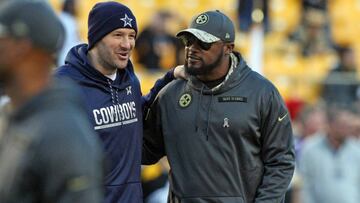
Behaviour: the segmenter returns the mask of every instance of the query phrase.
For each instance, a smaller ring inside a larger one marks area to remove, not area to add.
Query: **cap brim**
[[[207,43],[211,43],[215,42],[220,41],[220,38],[217,37],[209,33],[198,29],[193,28],[189,28],[184,30],[183,30],[176,34],[176,37],[180,38],[185,34],[189,33],[193,35],[198,39],[203,42]]]

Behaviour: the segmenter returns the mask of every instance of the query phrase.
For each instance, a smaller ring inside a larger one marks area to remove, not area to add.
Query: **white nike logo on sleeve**
[[[278,117],[278,121],[280,122],[287,116],[287,112],[283,117]]]

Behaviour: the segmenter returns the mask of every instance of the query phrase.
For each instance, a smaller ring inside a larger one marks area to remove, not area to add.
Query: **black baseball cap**
[[[62,47],[64,40],[64,27],[51,7],[46,2],[42,1],[16,0],[11,0],[0,3],[0,37],[9,37],[21,39],[28,39],[32,42],[34,46],[41,48],[50,53],[53,54],[57,53]]]
[[[234,26],[232,22],[229,17],[228,17],[223,13],[218,10],[213,11],[208,11],[200,14],[194,17],[191,23],[189,28],[181,31],[176,35],[179,39],[187,35],[185,34],[192,34],[202,42],[211,43],[221,40],[225,42],[234,42],[235,38],[235,31]]]

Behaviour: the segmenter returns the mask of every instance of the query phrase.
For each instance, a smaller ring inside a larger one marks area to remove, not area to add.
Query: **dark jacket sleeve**
[[[154,85],[151,89],[149,93],[146,95],[142,96],[142,103],[143,109],[146,114],[147,110],[153,102],[160,90],[170,82],[175,79],[174,74],[174,67],[173,69],[169,70],[164,76],[156,81]]]
[[[263,98],[261,106],[261,120],[261,146],[262,144],[261,154],[264,165],[264,170],[262,182],[258,188],[255,200],[256,203],[271,203],[284,201],[283,200],[287,189],[293,175],[295,164],[295,160],[292,129],[290,120],[290,116],[281,97],[276,89],[273,89],[267,98]]]
[[[33,170],[33,174],[40,177],[41,182],[39,188],[42,192],[44,202],[78,202],[97,203],[103,201],[103,160],[100,143],[93,131],[88,126],[87,120],[79,118],[79,113],[75,110],[78,115],[73,114],[73,117],[66,116],[68,120],[60,119],[49,121],[42,131],[43,137],[36,147],[34,158],[32,162]]]
[[[144,127],[143,147],[142,150],[142,164],[148,165],[153,164],[154,164],[160,160],[164,155],[165,157],[165,149],[162,131],[161,122],[161,114],[159,106],[159,97],[156,97],[156,98],[154,102],[148,112],[145,118]]]

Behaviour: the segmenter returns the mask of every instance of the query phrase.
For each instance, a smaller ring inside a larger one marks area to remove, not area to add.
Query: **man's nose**
[[[131,49],[132,44],[131,39],[128,38],[130,37],[124,37],[120,44],[120,45],[122,48]]]

